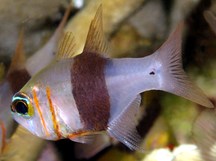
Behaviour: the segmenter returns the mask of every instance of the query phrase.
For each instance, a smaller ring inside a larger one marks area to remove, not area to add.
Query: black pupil
[[[17,103],[15,107],[16,111],[16,112],[22,114],[26,114],[28,112],[28,108],[27,108],[26,104],[20,101],[18,102]]]

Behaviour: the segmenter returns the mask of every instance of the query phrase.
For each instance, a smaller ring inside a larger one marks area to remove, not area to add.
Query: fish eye
[[[23,93],[18,93],[14,95],[12,99],[11,110],[14,113],[16,113],[20,115],[25,117],[29,117],[33,116],[34,110],[33,112],[33,107],[31,103],[31,101],[29,97]]]

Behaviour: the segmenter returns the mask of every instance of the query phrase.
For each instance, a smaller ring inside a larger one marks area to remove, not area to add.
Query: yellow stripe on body
[[[50,110],[52,117],[53,127],[56,134],[59,140],[61,138],[61,134],[59,125],[57,121],[56,114],[56,112],[53,105],[51,98],[51,91],[49,87],[46,87],[46,93],[49,104]]]
[[[49,133],[45,123],[45,121],[42,114],[40,107],[39,102],[37,95],[36,90],[33,89],[32,94],[33,92],[33,99],[37,110],[39,114],[40,119],[43,127],[45,131],[45,133],[47,137],[50,136],[50,133]]]

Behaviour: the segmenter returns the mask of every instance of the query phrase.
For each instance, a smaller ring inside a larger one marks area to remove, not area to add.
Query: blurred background
[[[209,10],[216,16],[216,0],[112,0],[108,1],[102,0],[45,0],[0,0],[0,60],[1,64],[0,69],[1,78],[3,79],[11,61],[12,54],[14,53],[20,30],[24,28],[24,49],[27,58],[32,55],[44,45],[48,41],[60,22],[68,5],[72,3],[72,9],[64,31],[72,31],[75,36],[78,48],[77,54],[82,50],[90,22],[96,11],[98,4],[103,3],[103,11],[104,31],[110,43],[110,50],[109,57],[115,58],[128,57],[143,57],[151,54],[159,48],[180,22],[184,21],[185,23],[182,47],[183,61],[183,66],[186,72],[191,78],[207,95],[214,103],[216,96],[216,35],[206,21],[203,15],[204,11]],[[137,128],[140,134],[143,138],[142,146],[146,149],[145,153],[131,151],[123,145],[112,139],[105,136],[100,136],[91,144],[81,144],[75,143],[69,140],[63,140],[54,142],[42,140],[31,135],[20,127],[17,130],[17,125],[12,127],[14,132],[11,139],[7,140],[8,147],[0,158],[2,160],[26,161],[31,159],[37,161],[70,161],[74,160],[121,161],[184,161],[190,160],[195,161],[212,160],[216,159],[216,152],[206,159],[204,155],[208,155],[209,150],[204,154],[200,148],[201,144],[197,145],[193,135],[193,130],[196,120],[205,109],[184,99],[164,92],[156,91],[142,93],[142,102],[140,110],[140,116],[137,116],[138,123]],[[208,132],[206,138],[208,141]]]

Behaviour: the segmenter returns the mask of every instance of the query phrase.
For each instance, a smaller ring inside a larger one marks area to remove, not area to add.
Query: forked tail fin
[[[180,24],[179,24],[176,30],[170,35],[168,39],[155,53],[155,58],[157,62],[157,63],[161,65],[161,69],[160,70],[162,79],[161,81],[160,90],[166,91],[185,98],[196,103],[206,107],[214,107],[213,105],[204,93],[191,81],[183,70],[182,66],[181,49],[182,39],[182,35],[183,23],[182,23]]]

